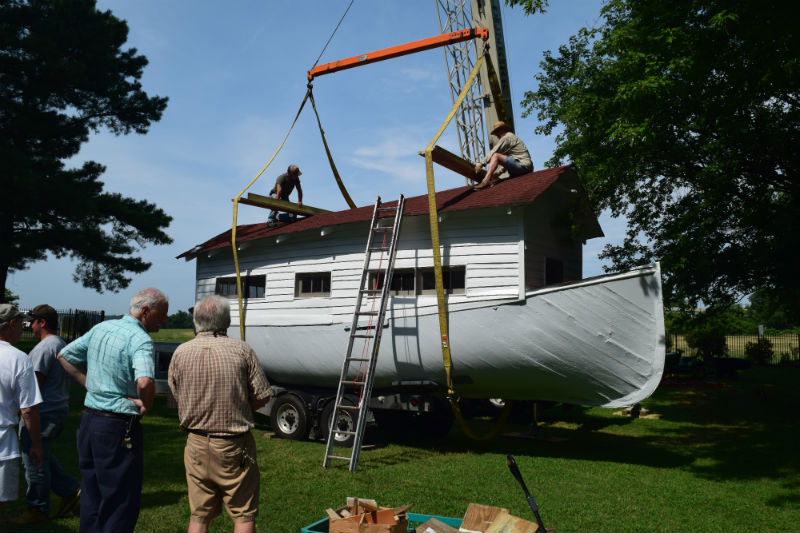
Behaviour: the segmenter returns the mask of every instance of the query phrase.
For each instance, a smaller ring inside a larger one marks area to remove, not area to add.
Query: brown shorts
[[[192,522],[207,523],[221,513],[221,502],[225,503],[226,509],[234,522],[253,522],[258,514],[258,506],[260,487],[260,477],[256,457],[256,448],[253,435],[249,432],[233,439],[206,437],[190,433],[187,439],[184,457],[188,489],[188,496]]]

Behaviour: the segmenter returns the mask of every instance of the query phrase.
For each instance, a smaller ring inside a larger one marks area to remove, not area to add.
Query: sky
[[[175,242],[166,246],[144,246],[139,255],[153,265],[147,272],[133,276],[130,287],[117,293],[97,293],[73,281],[74,261],[52,258],[10,275],[7,286],[27,308],[46,302],[59,309],[103,310],[112,315],[126,313],[131,295],[149,285],[163,290],[170,299],[170,314],[194,304],[195,264],[175,257],[229,228],[233,221],[233,199],[269,161],[288,132],[306,90],[306,73],[314,64],[351,0],[239,0],[232,2],[173,0],[98,0],[98,7],[128,22],[130,30],[125,48],[133,47],[150,60],[141,81],[147,94],[170,97],[164,116],[144,135],[115,136],[107,131],[94,135],[69,165],[76,167],[91,159],[108,167],[102,178],[106,190],[154,203],[174,218],[167,232]],[[313,86],[316,104],[337,168],[353,200],[358,206],[374,204],[377,195],[387,200],[426,194],[424,159],[418,155],[435,134],[452,106],[443,51],[435,49],[316,78]],[[553,1],[544,15],[525,16],[520,8],[503,6],[502,14],[516,132],[532,153],[535,169],[542,169],[554,150],[554,138],[536,135],[537,117],[521,118],[524,93],[537,87],[534,78],[545,50],[555,51],[582,27],[599,23],[600,0]],[[435,0],[356,0],[320,60],[320,64],[440,34]],[[330,170],[312,108],[307,104],[280,153],[249,191],[265,195],[290,163],[301,168],[305,204],[332,210],[347,209]],[[603,273],[598,254],[605,244],[621,242],[625,223],[602,214],[599,221],[607,237],[588,241],[584,248],[584,277]],[[463,178],[440,167],[435,169],[437,190],[465,185]],[[264,222],[269,211],[240,204],[238,223]],[[459,154],[456,129],[450,125],[437,144]]]

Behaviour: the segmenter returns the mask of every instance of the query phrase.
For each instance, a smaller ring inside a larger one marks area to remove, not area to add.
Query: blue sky
[[[173,245],[142,248],[141,257],[153,263],[149,271],[134,277],[129,288],[119,293],[99,294],[72,281],[74,262],[51,259],[9,276],[8,287],[26,307],[46,302],[58,308],[104,309],[109,314],[125,313],[132,292],[148,286],[160,287],[171,299],[171,313],[193,305],[195,264],[174,257],[232,226],[232,199],[255,176],[275,151],[288,130],[306,90],[306,77],[350,0],[302,1],[270,1],[242,0],[234,2],[139,0],[98,0],[98,6],[129,22],[128,47],[135,47],[150,60],[141,82],[148,93],[171,98],[162,120],[151,127],[149,134],[117,137],[104,131],[94,136],[75,159],[74,167],[90,158],[107,166],[103,179],[107,190],[154,202],[174,218],[168,232],[174,240]],[[373,204],[377,195],[389,199],[426,193],[424,161],[418,154],[434,135],[451,107],[443,51],[436,49],[317,78],[314,84],[315,100],[337,167],[356,205]],[[601,1],[572,0],[565,2],[554,1],[546,14],[526,17],[519,8],[503,7],[503,20],[517,133],[527,143],[538,170],[553,153],[553,139],[535,135],[536,117],[522,118],[519,104],[525,91],[535,88],[534,78],[545,50],[555,50],[581,27],[597,23]],[[439,34],[434,0],[356,0],[319,63],[331,61]],[[279,156],[249,191],[266,195],[277,177],[291,162],[301,167],[305,204],[330,209],[347,208],[330,171],[311,107],[307,105]],[[584,248],[584,276],[603,273],[597,254],[606,243],[621,241],[624,224],[603,215],[600,220],[607,238],[590,240]],[[437,190],[464,185],[463,177],[436,168]],[[242,204],[239,210],[239,223],[263,222],[268,212]],[[456,130],[450,126],[438,144],[458,153]]]

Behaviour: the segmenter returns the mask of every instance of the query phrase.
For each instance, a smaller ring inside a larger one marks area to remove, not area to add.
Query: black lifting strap
[[[321,123],[316,107],[311,87],[309,83],[308,94],[309,97],[316,116],[323,143],[330,166],[338,186],[346,202],[351,209],[355,209],[356,206],[349,195],[341,179],[332,157]]]

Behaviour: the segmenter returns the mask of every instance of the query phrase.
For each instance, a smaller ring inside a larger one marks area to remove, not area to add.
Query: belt
[[[93,408],[85,407],[85,412],[97,416],[112,418],[128,421],[132,419],[136,421],[140,418],[139,415],[133,415],[121,413],[107,411],[94,409]]]
[[[249,432],[242,433],[233,435],[224,435],[210,434],[206,432],[192,429],[187,429],[189,433],[204,437],[213,438],[232,440],[237,439],[244,436],[248,434]]]

